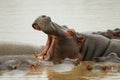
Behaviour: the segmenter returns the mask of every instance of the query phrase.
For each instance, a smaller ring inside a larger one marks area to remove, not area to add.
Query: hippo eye
[[[42,18],[47,17],[44,15],[42,15]]]

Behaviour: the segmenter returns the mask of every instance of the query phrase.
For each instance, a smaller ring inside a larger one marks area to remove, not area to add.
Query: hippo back
[[[83,47],[81,51],[81,55],[82,53],[84,57],[83,60],[92,60],[93,58],[94,57],[103,56],[104,52],[105,52],[109,45],[110,41],[109,39],[103,36],[94,34],[82,34],[83,37],[84,35],[86,39]],[[81,34],[80,35],[81,37]]]
[[[120,40],[116,39],[111,39],[110,42],[109,46],[105,52],[104,56],[106,56],[110,53],[115,53],[119,56],[117,57],[120,57]]]

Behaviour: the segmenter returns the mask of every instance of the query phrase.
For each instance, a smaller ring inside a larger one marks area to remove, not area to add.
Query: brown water
[[[117,73],[117,70],[113,70],[103,71],[99,70],[91,71],[87,70],[86,67],[88,65],[92,65],[97,63],[91,62],[82,62],[79,66],[75,67],[72,71],[62,73],[50,72],[49,71],[49,76],[50,80],[119,80],[120,78],[120,73]],[[120,64],[113,64],[117,66]],[[103,62],[102,64],[104,64]]]
[[[100,63],[90,62],[83,62],[77,66],[73,68],[74,67],[70,68],[73,70],[66,71],[67,69],[62,70],[61,68],[61,71],[61,73],[59,69],[57,70],[58,69],[51,69],[54,68],[55,68],[56,65],[55,65],[51,67],[47,67],[44,69],[37,71],[32,71],[34,70],[28,71],[21,71],[17,70],[11,71],[4,71],[0,72],[1,76],[0,75],[0,80],[120,80],[120,74],[117,69],[116,67],[116,69],[106,70],[107,71],[99,70],[94,70],[90,71],[86,69],[88,68],[85,68],[89,65],[99,64],[106,65],[106,63]],[[108,64],[109,64],[113,65],[117,67],[120,66],[120,64],[111,63],[107,63]],[[64,66],[59,66],[57,64],[57,68],[58,67],[60,68],[61,67],[66,67],[63,65]],[[70,64],[65,64],[68,65]],[[70,65],[69,67],[71,67]]]

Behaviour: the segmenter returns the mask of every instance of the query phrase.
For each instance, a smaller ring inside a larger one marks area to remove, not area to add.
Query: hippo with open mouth
[[[37,55],[39,59],[40,58],[46,60],[52,60],[54,62],[61,63],[61,59],[63,59],[67,58],[67,57],[72,59],[76,59],[76,63],[78,64],[80,60],[78,59],[81,59],[81,56],[79,51],[80,47],[76,41],[77,41],[77,38],[75,34],[76,34],[74,30],[72,29],[68,29],[68,27],[64,26],[60,26],[57,24],[51,21],[51,18],[47,16],[43,15],[44,16],[41,16],[35,20],[35,21],[32,25],[34,29],[42,31],[48,35],[48,40],[46,46],[41,53]]]
[[[33,22],[32,27],[37,30],[42,31],[46,34],[48,35],[48,40],[46,45],[42,52],[38,54],[36,54],[36,57],[45,60],[49,60],[54,62],[61,63],[61,59],[62,60],[66,58],[75,59],[75,64],[79,64],[80,61],[88,61],[93,60],[94,57],[99,57],[106,56],[110,53],[112,52],[116,53],[120,58],[120,41],[118,40],[113,39],[109,39],[103,36],[94,34],[86,34],[75,32],[75,30],[74,29],[70,29],[66,26],[61,26],[52,21],[50,17],[45,15],[43,15],[39,17]]]

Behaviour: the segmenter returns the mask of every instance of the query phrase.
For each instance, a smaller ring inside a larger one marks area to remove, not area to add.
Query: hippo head
[[[50,17],[45,15],[41,15],[43,16],[38,17],[34,22],[32,25],[33,28],[37,30],[42,31],[47,34],[50,35],[55,35],[64,37],[71,38],[75,35],[75,33],[74,29],[68,29],[68,27],[66,25],[60,26],[57,24],[53,22],[52,21]]]
[[[47,32],[51,30],[51,31],[54,30],[52,26],[52,23],[50,17],[46,16],[47,15],[43,15],[39,17],[34,21],[34,23],[32,25],[33,28],[37,30],[41,30],[45,32]]]
[[[61,26],[53,22],[49,16],[41,15],[43,16],[38,17],[34,22],[32,25],[33,28],[37,30],[42,31],[46,34],[48,35],[48,39],[47,43],[45,47],[41,53],[37,55],[38,58],[46,60],[52,60],[54,63],[54,61],[57,62],[62,62],[60,61],[66,58],[76,59],[76,60],[77,65],[81,59],[81,56],[79,52],[82,46],[82,44],[84,41],[85,40],[83,36],[79,37],[77,35],[74,29],[70,29],[66,26]]]
[[[111,39],[120,39],[120,29],[118,28],[114,29],[116,30],[110,30],[108,29],[106,33],[105,31],[105,36]]]

